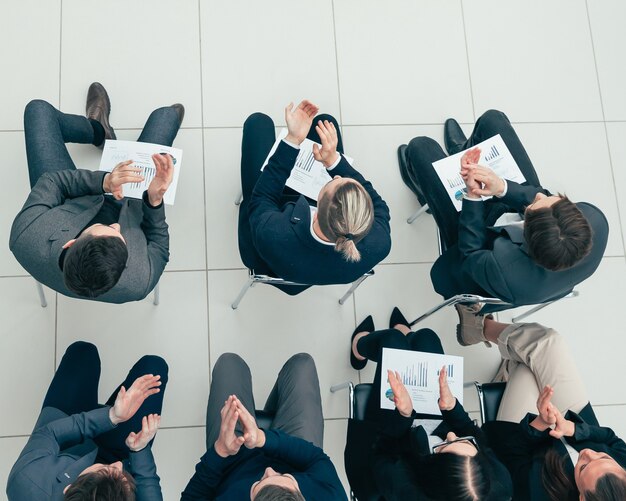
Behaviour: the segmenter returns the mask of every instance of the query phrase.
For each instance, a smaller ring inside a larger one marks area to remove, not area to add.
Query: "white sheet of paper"
[[[332,178],[328,171],[322,163],[315,160],[313,154],[313,144],[319,144],[306,138],[300,146],[300,150],[290,176],[287,180],[286,185],[292,189],[313,200],[317,200],[320,191]],[[280,132],[274,144],[261,168],[262,172],[267,165],[269,159],[275,152],[281,140],[287,136],[288,131],[285,127]],[[353,159],[344,155],[347,161],[352,165]]]
[[[174,174],[172,182],[165,194],[163,199],[165,204],[170,205],[174,204],[177,185],[182,164],[182,157],[183,153],[181,149],[156,144],[130,141],[112,140],[106,140],[100,163],[99,170],[111,172],[117,164],[126,160],[134,160],[134,166],[141,168],[144,181],[137,183],[128,183],[123,185],[123,193],[125,197],[140,199],[154,177],[156,170],[151,156],[156,153],[168,153],[173,157],[174,165]]]
[[[526,180],[499,133],[498,134],[474,146],[480,148],[481,152],[479,164],[491,168],[499,177],[519,183],[525,182]],[[457,211],[461,211],[463,194],[465,190],[465,183],[460,174],[460,162],[465,150],[440,160],[432,164]],[[485,200],[492,197],[482,197]]]
[[[419,413],[435,415],[441,415],[438,405],[439,391],[439,384],[438,379],[440,369],[446,364],[448,373],[448,383],[451,391],[461,404],[463,403],[463,357],[388,348],[383,348],[380,404],[382,409],[394,409],[393,394],[387,379],[387,369],[399,372],[403,383],[411,396],[414,410]]]

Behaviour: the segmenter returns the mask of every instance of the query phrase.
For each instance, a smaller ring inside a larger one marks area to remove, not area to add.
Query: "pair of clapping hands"
[[[465,182],[467,189],[467,194],[470,198],[474,198],[478,199],[482,196],[501,196],[505,189],[505,184],[504,180],[496,175],[494,171],[487,167],[482,166],[478,164],[481,152],[480,148],[472,148],[464,153],[461,159],[461,176]]]
[[[537,402],[537,408],[539,415],[531,422],[531,426],[541,431],[552,428],[549,433],[552,437],[559,439],[563,437],[570,437],[574,435],[575,431],[575,423],[564,418],[561,412],[552,404],[551,399],[554,393],[554,389],[546,385],[539,395]]]
[[[319,111],[319,107],[307,100],[303,100],[296,108],[292,102],[285,109],[285,119],[288,130],[288,134],[285,139],[287,142],[300,145],[306,138],[312,125],[313,119]],[[335,127],[333,123],[327,120],[324,121],[320,120],[316,125],[316,129],[321,141],[321,149],[316,143],[313,147],[313,153],[315,160],[323,163],[326,168],[331,167],[336,161],[339,155],[336,149],[338,142],[338,135]]]
[[[235,395],[230,395],[226,401],[221,411],[221,419],[220,434],[214,445],[215,450],[218,455],[223,458],[234,455],[238,453],[242,445],[249,449],[265,446],[265,434],[262,429],[259,429],[254,418]],[[240,422],[243,429],[243,435],[239,436],[235,434],[235,428],[238,421]]]
[[[406,388],[401,380],[400,373],[388,370],[388,378],[394,397],[394,404],[401,415],[405,417],[411,417],[413,410],[413,406],[411,398]],[[440,396],[438,403],[440,410],[452,410],[456,404],[456,400],[449,387],[447,377],[447,369],[444,365],[439,373],[439,384]]]
[[[147,189],[149,204],[155,207],[161,204],[164,195],[173,180],[174,170],[174,165],[171,155],[167,154],[155,154],[151,156],[156,170],[155,175]],[[106,174],[103,180],[103,190],[107,193],[111,193],[115,199],[120,200],[123,198],[122,184],[142,182],[145,178],[141,175],[142,169],[133,166],[134,160],[127,160],[116,165],[111,172]]]
[[[136,379],[127,391],[122,385],[118,393],[114,404],[109,411],[109,419],[115,426],[132,418],[147,398],[151,395],[160,392],[159,387],[161,384],[159,375],[145,375]],[[125,442],[128,448],[132,451],[137,452],[145,448],[148,444],[155,436],[159,427],[161,417],[157,414],[151,414],[143,417],[142,422],[142,428],[138,433],[132,432],[127,437]]]

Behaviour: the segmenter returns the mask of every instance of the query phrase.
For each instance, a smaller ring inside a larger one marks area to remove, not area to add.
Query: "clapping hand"
[[[321,150],[317,144],[313,144],[313,153],[315,160],[322,162],[327,169],[334,164],[338,158],[338,154],[336,149],[338,144],[338,135],[335,127],[332,122],[320,120],[316,126],[316,130],[322,143]]]
[[[319,108],[308,100],[303,100],[298,106],[294,108],[294,104],[290,103],[285,109],[285,119],[288,130],[288,134],[285,139],[288,142],[293,143],[298,145],[302,143],[307,136],[311,127],[313,119],[319,110]]]
[[[265,436],[264,431],[258,428],[255,417],[251,415],[249,411],[246,409],[238,398],[234,397],[239,415],[239,420],[243,428],[244,436],[243,434],[245,448],[252,449],[258,447],[262,447],[265,443]]]
[[[228,397],[221,411],[221,423],[219,436],[214,445],[215,450],[218,455],[224,458],[238,453],[240,448],[244,443],[245,439],[243,436],[238,437],[235,433],[235,427],[240,415],[237,408],[236,396],[232,395]]]
[[[151,414],[142,418],[142,428],[139,433],[131,432],[126,439],[125,443],[130,450],[134,452],[137,452],[145,448],[148,444],[155,436],[160,424],[160,416],[157,414]]]
[[[151,156],[156,170],[155,175],[147,189],[148,197],[151,206],[155,207],[161,204],[164,195],[173,180],[174,170],[173,157],[168,154],[155,154]]]
[[[554,427],[549,433],[553,437],[559,439],[564,436],[573,436],[575,431],[575,425],[572,421],[565,419],[561,413],[554,405],[551,401],[554,391],[549,385],[546,385],[539,395],[537,402],[537,409],[539,413],[539,417],[545,426],[544,429]]]
[[[146,398],[160,391],[159,387],[161,384],[159,375],[154,376],[150,374],[142,376],[136,379],[127,391],[123,385],[119,390],[114,404],[109,411],[109,415],[111,422],[115,425],[128,420],[136,413]]]
[[[479,194],[474,193],[482,188],[481,184],[476,180],[475,181],[473,174],[474,168],[478,166],[481,150],[478,148],[472,148],[464,153],[461,159],[461,168],[460,172],[461,176],[465,182],[468,196],[475,198],[479,198]]]
[[[452,393],[449,387],[447,379],[447,370],[446,366],[443,366],[439,373],[439,381],[440,397],[438,402],[440,410],[451,410],[455,407],[456,403],[456,398]]]
[[[145,178],[141,175],[142,169],[133,166],[133,160],[128,160],[117,164],[111,172],[106,174],[103,180],[103,189],[105,193],[111,193],[115,199],[120,200],[123,198],[123,190],[122,185],[128,183],[134,183],[143,181]]]
[[[412,413],[413,409],[412,401],[407,389],[401,381],[401,377],[399,373],[388,370],[388,380],[394,396],[394,403],[400,414],[405,417],[410,417]]]

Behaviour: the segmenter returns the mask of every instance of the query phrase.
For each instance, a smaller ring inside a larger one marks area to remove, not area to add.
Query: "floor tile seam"
[[[589,8],[588,0],[585,0],[585,4],[589,31],[590,38],[596,76],[598,91],[604,124],[605,137],[609,158],[609,162],[612,178],[613,190],[617,204],[619,227],[619,231],[621,235],[622,248],[624,251],[625,256],[626,254],[626,235],[623,228],[623,220],[626,219],[626,215],[622,216],[619,201],[620,200],[616,181],[608,129],[606,119],[606,115],[598,67],[590,13]]]
[[[470,91],[470,96],[472,108],[472,114],[475,122],[476,120],[476,107],[474,98],[472,77],[470,60],[469,51],[469,45],[467,35],[467,31],[465,19],[464,12],[463,0],[459,0],[460,7],[461,11],[461,16],[463,28],[463,36],[464,36],[466,59],[468,75],[468,80]]]
[[[59,24],[59,81],[58,96],[59,110],[61,107],[62,83],[62,65],[63,43],[63,0],[60,0]]]
[[[331,9],[333,29],[333,43],[335,55],[335,60],[336,76],[338,97],[339,115],[339,124],[343,129],[343,116],[341,96],[341,89],[339,71],[339,60],[338,51],[337,36],[336,23],[335,4],[334,0],[331,0]]]

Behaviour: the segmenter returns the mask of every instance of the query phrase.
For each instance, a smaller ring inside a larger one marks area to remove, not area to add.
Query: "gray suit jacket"
[[[105,173],[100,171],[93,171],[78,169],[46,173],[40,177],[12,225],[9,246],[18,261],[37,281],[69,297],[79,297],[65,287],[63,273],[58,264],[63,245],[69,240],[75,238],[96,215],[104,202],[102,183]],[[154,209],[143,201],[134,199],[124,199],[118,223],[128,248],[128,258],[127,265],[118,282],[111,290],[93,300],[116,303],[140,300],[146,297],[157,284],[169,258],[169,237],[163,204]]]
[[[91,439],[114,428],[109,418],[109,406],[70,416],[55,408],[47,407],[42,410],[34,431],[9,474],[6,491],[9,501],[57,501],[63,499],[63,490],[77,478],[84,469],[94,464],[97,454],[97,447]],[[137,482],[136,499],[140,501],[163,501],[160,484],[150,446],[138,452],[131,452],[125,469],[131,473]]]

